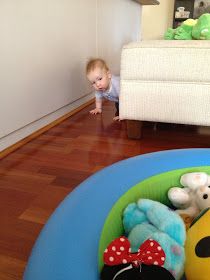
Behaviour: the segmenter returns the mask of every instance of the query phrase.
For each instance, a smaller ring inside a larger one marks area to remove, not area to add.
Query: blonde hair
[[[86,74],[88,74],[96,68],[99,67],[97,68],[104,69],[105,71],[109,71],[109,69],[106,63],[103,59],[99,58],[94,58],[90,59],[87,63],[86,68]]]

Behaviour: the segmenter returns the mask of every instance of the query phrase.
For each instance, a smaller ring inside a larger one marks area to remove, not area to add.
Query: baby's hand
[[[120,120],[119,116],[116,116],[112,119],[115,121],[120,121]]]
[[[102,109],[96,108],[92,110],[89,112],[89,113],[94,115],[102,113]]]

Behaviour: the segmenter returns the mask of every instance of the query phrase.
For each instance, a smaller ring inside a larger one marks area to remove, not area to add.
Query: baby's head
[[[103,59],[97,58],[93,59],[90,59],[87,64],[86,67],[86,74],[88,79],[95,90],[100,91],[105,91],[109,89],[111,77],[111,74],[108,67],[106,63]]]

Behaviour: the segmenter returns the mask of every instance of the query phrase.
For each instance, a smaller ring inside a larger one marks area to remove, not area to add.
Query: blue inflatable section
[[[102,170],[90,177],[76,188],[73,192],[69,194],[54,212],[41,232],[34,246],[24,273],[23,280],[80,280],[84,279],[89,280],[99,280],[98,267],[98,247],[101,231],[107,216],[115,202],[131,187],[148,177],[176,169],[189,167],[204,166],[210,165],[210,149],[180,149],[151,153],[138,156],[121,161]]]

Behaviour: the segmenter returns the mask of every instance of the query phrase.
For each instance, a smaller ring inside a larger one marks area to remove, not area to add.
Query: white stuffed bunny
[[[201,172],[190,172],[192,173],[187,173],[181,176],[180,182],[182,185],[183,186],[192,189],[192,190],[195,189],[200,186],[205,185],[210,185],[210,177],[207,173]]]
[[[172,187],[168,192],[168,197],[172,204],[176,207],[179,214],[185,214],[193,218],[197,216],[200,212],[206,208],[210,207],[210,176],[203,172],[194,172],[190,173],[187,173],[181,176],[180,182],[185,188],[176,187]]]

